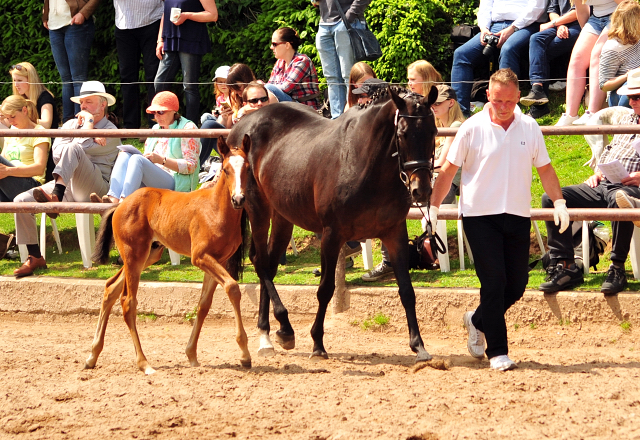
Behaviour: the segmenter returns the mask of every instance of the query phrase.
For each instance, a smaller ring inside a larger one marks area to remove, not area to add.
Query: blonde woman
[[[612,14],[608,40],[603,47],[600,57],[599,85],[602,90],[609,93],[608,98],[609,107],[618,105],[630,108],[628,96],[624,95],[619,96],[616,92],[621,86],[627,83],[627,72],[640,67],[640,6],[636,0],[624,0]]]
[[[12,89],[14,95],[19,95],[35,103],[37,111],[40,116],[37,123],[46,129],[59,127],[59,117],[56,108],[53,95],[43,84],[34,66],[27,62],[22,62],[11,66],[9,73],[12,78]]]
[[[377,77],[371,66],[364,62],[358,62],[353,65],[350,72],[347,103],[345,107],[345,111],[357,104],[358,104],[358,95],[353,94],[353,90],[363,84],[367,79],[376,78]]]
[[[428,61],[423,60],[419,60],[414,62],[407,67],[408,83],[409,88],[414,92],[426,97],[428,96],[432,86],[436,85],[436,83],[442,82],[442,78],[440,74]]]

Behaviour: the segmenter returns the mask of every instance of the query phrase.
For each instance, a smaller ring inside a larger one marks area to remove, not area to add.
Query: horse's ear
[[[225,157],[229,154],[230,150],[228,145],[226,142],[224,137],[220,136],[218,139],[217,146],[219,151],[223,157]]]
[[[247,154],[248,154],[250,150],[251,143],[251,139],[249,135],[247,134],[245,134],[243,138],[242,144],[242,148],[246,155]]]
[[[430,108],[432,105],[437,99],[439,92],[436,86],[432,86],[430,90],[430,92],[427,98],[427,106]]]
[[[400,113],[404,113],[406,111],[407,107],[405,100],[400,97],[392,87],[389,87],[388,90],[393,101],[397,109],[400,110]]]

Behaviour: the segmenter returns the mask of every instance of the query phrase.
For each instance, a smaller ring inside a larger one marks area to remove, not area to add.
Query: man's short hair
[[[499,83],[505,85],[512,84],[519,88],[519,84],[517,75],[509,68],[500,69],[491,75],[489,82],[489,88],[495,83]]]

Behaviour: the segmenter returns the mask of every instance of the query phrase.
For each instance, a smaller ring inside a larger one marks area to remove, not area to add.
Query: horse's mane
[[[409,98],[417,105],[423,97],[420,95],[415,93],[408,89],[403,87],[395,86],[392,85],[384,88],[379,88],[370,95],[371,100],[365,104],[360,104],[360,108],[367,108],[375,105],[384,103],[391,99],[389,89],[393,89],[394,92],[399,96],[404,99]]]

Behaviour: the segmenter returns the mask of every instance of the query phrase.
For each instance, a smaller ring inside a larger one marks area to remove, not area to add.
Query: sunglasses
[[[259,102],[265,103],[269,100],[268,96],[264,96],[264,97],[249,99],[246,101],[251,104],[256,104]]]
[[[276,47],[279,45],[287,43],[285,42],[271,42],[271,47],[275,48]]]
[[[632,96],[628,96],[629,101],[631,101],[640,100],[640,95],[630,95]]]
[[[166,111],[153,111],[152,113],[154,114],[161,115],[161,116],[165,114],[166,113],[168,112]]]
[[[22,65],[16,64],[18,65],[12,65],[9,70],[16,70],[20,71],[24,69],[27,70]]]

